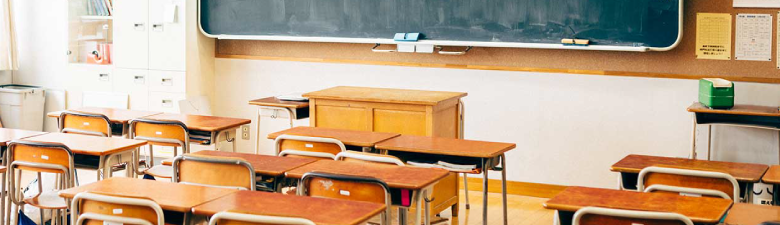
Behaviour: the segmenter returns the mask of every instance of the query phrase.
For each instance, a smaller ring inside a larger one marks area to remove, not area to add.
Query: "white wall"
[[[615,187],[617,175],[609,172],[609,167],[627,154],[643,154],[680,157],[687,157],[690,151],[692,123],[691,116],[685,109],[697,99],[697,80],[687,80],[555,74],[407,67],[252,60],[216,59],[216,95],[214,112],[219,115],[254,119],[255,108],[248,105],[248,100],[291,92],[307,92],[342,85],[469,92],[464,100],[466,107],[466,138],[471,139],[517,143],[518,148],[508,153],[508,179],[518,181],[566,185],[579,185],[603,187]],[[739,128],[715,129],[715,159],[778,164],[778,132]],[[737,102],[780,106],[780,85],[737,83]],[[286,121],[264,118],[261,132],[264,137],[269,132],[285,129]],[[239,151],[252,152],[254,141],[239,140]],[[261,143],[262,153],[272,153],[272,141],[264,139]],[[298,121],[296,125],[308,125],[308,121]],[[701,132],[700,139],[706,138],[706,133]]]

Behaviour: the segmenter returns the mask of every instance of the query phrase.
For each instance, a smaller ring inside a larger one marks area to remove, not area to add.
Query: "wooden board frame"
[[[697,79],[707,77],[719,77],[735,81],[742,81],[768,83],[780,83],[780,71],[777,67],[776,57],[771,61],[702,60],[696,59],[695,50],[696,13],[702,12],[717,13],[729,13],[733,16],[739,13],[759,13],[776,15],[780,9],[733,8],[731,0],[718,2],[714,4],[709,0],[684,0],[684,31],[682,40],[677,48],[664,52],[622,52],[508,48],[474,48],[465,55],[457,56],[417,53],[376,53],[371,51],[372,44],[323,43],[303,42],[228,40],[217,40],[216,49],[216,58],[270,60],[381,65],[446,68],[557,73],[688,79]],[[777,43],[776,26],[773,26],[773,42]],[[462,47],[444,47],[451,52]],[[774,46],[772,55],[776,56]],[[735,38],[732,33],[732,43]]]

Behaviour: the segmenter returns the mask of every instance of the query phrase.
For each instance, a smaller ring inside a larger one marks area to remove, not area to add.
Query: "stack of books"
[[[88,0],[86,1],[87,7],[87,13],[88,15],[97,16],[112,16],[113,14],[112,0]]]
[[[458,172],[467,173],[472,172],[478,167],[475,165],[464,165],[449,163],[443,161],[439,161],[435,163],[430,163],[410,161],[407,161],[408,164],[412,166],[427,168],[439,168],[448,170],[454,172]]]

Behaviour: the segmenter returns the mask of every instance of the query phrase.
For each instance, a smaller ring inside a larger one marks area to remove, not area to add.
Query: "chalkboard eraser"
[[[566,39],[562,39],[561,42],[563,45],[572,46],[585,46],[589,45],[589,40],[587,39],[576,39],[564,38]]]
[[[589,45],[589,40],[587,39],[575,39],[574,42],[575,45],[581,46],[585,46]]]
[[[394,36],[394,41],[418,41],[420,37],[420,33],[396,33]]]

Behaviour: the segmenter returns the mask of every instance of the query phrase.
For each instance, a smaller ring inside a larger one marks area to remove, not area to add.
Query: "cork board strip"
[[[489,70],[564,73],[598,75],[650,77],[688,79],[697,79],[707,77],[719,77],[735,81],[742,81],[768,83],[780,83],[780,71],[777,67],[776,57],[770,62],[728,60],[730,61],[696,59],[695,50],[696,12],[725,13],[753,13],[776,14],[779,9],[732,8],[731,0],[718,1],[716,5],[710,0],[685,0],[684,30],[683,39],[677,48],[664,52],[621,52],[599,51],[533,49],[503,48],[474,48],[465,55],[456,56],[416,53],[375,53],[370,50],[373,45],[363,44],[239,40],[217,40],[216,49],[216,58],[271,60],[382,65]],[[777,34],[777,28],[773,25],[773,35]],[[447,50],[455,51],[457,47],[452,47]],[[777,51],[777,46],[773,46],[773,52]]]

